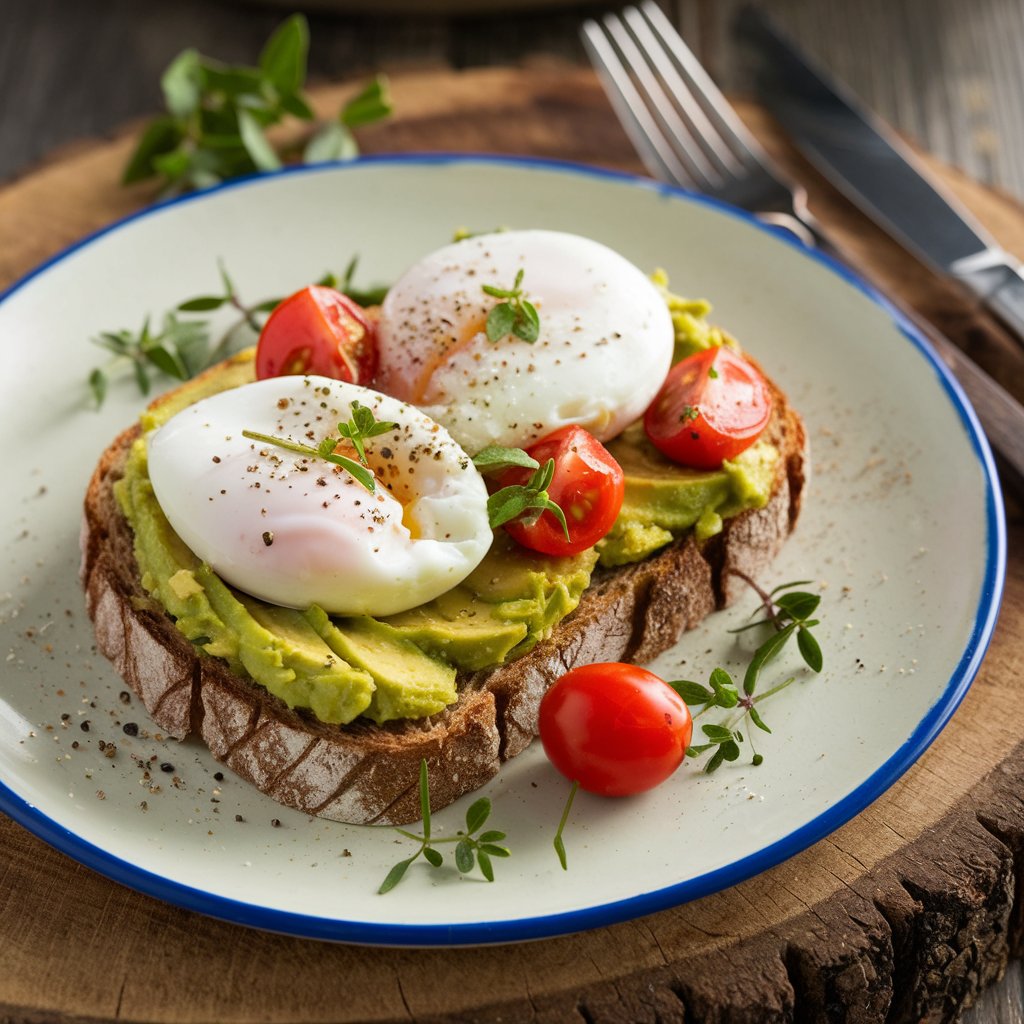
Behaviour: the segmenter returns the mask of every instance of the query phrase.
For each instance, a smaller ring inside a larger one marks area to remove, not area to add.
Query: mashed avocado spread
[[[495,666],[525,654],[576,608],[597,564],[616,566],[643,559],[693,527],[699,540],[721,531],[723,518],[764,505],[770,496],[778,453],[763,441],[717,471],[694,471],[669,462],[648,443],[638,424],[607,445],[626,473],[626,497],[617,523],[596,548],[565,559],[539,555],[521,548],[501,530],[481,564],[461,584],[425,605],[385,618],[331,616],[315,605],[302,612],[271,605],[231,589],[180,540],[161,511],[148,476],[146,435],[190,403],[253,380],[252,351],[241,354],[152,405],[142,416],[143,437],[135,442],[115,494],[135,536],[134,548],[144,588],[174,619],[183,636],[207,654],[224,659],[234,673],[251,678],[292,707],[306,708],[326,723],[347,723],[362,715],[379,724],[393,719],[426,717],[457,700],[456,675]],[[676,332],[676,358],[732,340],[706,322],[707,303],[685,301],[669,293],[663,273],[654,278],[665,293]]]

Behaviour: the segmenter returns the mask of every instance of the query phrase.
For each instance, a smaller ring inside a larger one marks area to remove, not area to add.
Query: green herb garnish
[[[325,437],[316,447],[297,442],[290,438],[283,438],[247,430],[242,431],[243,437],[313,458],[319,458],[344,468],[371,493],[375,492],[376,483],[374,475],[364,466],[368,465],[363,443],[365,439],[393,430],[398,424],[391,421],[376,421],[373,411],[354,400],[351,405],[352,417],[347,423],[338,423],[338,434]],[[339,454],[335,450],[341,439],[348,440],[357,451],[359,462]]]
[[[392,110],[386,77],[377,76],[330,121],[318,129],[303,145],[277,150],[265,132],[289,119],[310,123],[316,118],[303,89],[306,80],[309,33],[306,17],[296,13],[280,25],[265,44],[256,67],[228,65],[187,48],[166,69],[161,80],[167,113],[148,124],[122,176],[124,185],[159,176],[164,196],[207,187],[240,175],[279,168],[286,159],[301,158],[305,163],[352,159],[359,151],[351,130],[388,116]]]
[[[222,263],[218,262],[222,289],[220,293],[199,295],[181,302],[171,311],[164,313],[160,330],[151,327],[152,318],[147,315],[139,331],[122,330],[102,332],[90,340],[111,354],[106,364],[91,371],[88,383],[97,407],[101,407],[107,395],[110,375],[119,370],[132,372],[141,394],[148,395],[153,371],[179,381],[187,380],[246,345],[254,343],[268,314],[278,306],[282,298],[268,298],[251,305],[244,302]],[[327,272],[316,284],[338,289],[361,305],[379,304],[388,289],[382,285],[362,292],[351,285],[359,257],[352,257],[340,282],[334,273]],[[195,315],[217,311],[224,307],[234,309],[240,315],[213,342],[210,318]],[[188,319],[181,319],[178,314],[188,314]]]
[[[511,334],[518,338],[531,344],[535,342],[539,335],[540,323],[539,315],[534,305],[524,297],[524,293],[521,286],[525,271],[521,267],[517,272],[512,289],[505,289],[491,285],[483,285],[482,290],[489,296],[505,300],[493,307],[488,315],[486,323],[486,333],[489,341],[496,342]]]
[[[815,673],[822,671],[823,658],[820,646],[811,631],[821,621],[811,617],[820,604],[821,596],[791,589],[805,585],[810,581],[799,581],[780,585],[767,593],[745,574],[732,569],[733,574],[747,582],[761,597],[764,617],[730,632],[736,633],[768,625],[774,631],[753,653],[744,672],[742,693],[731,675],[719,666],[710,673],[708,688],[688,679],[668,682],[689,706],[699,706],[700,710],[693,714],[694,721],[715,708],[732,712],[720,723],[701,725],[705,742],[692,745],[686,752],[686,757],[697,757],[710,750],[715,750],[704,769],[708,774],[714,771],[725,761],[736,761],[745,736],[740,727],[747,721],[762,731],[771,732],[758,710],[757,705],[788,687],[796,679],[794,675],[754,696],[762,670],[782,651],[794,634],[804,663]],[[754,750],[753,738],[748,734],[754,766],[763,764],[763,756]]]
[[[579,788],[579,781],[573,781],[568,797],[553,840],[553,845],[563,870],[567,870],[567,857],[563,839],[563,832],[569,816],[574,799]]]
[[[475,456],[473,462],[477,469],[483,474],[499,472],[512,467],[536,470],[525,485],[510,485],[502,488],[489,496],[487,506],[489,525],[494,528],[513,521],[520,521],[527,525],[534,524],[544,511],[550,511],[559,522],[567,539],[570,539],[565,515],[559,505],[550,498],[547,489],[553,478],[555,466],[554,459],[549,459],[543,467],[523,450],[490,445]]]
[[[420,760],[419,789],[423,831],[418,834],[396,827],[398,833],[420,844],[419,849],[410,857],[399,862],[393,866],[378,889],[379,895],[391,891],[401,881],[410,865],[421,856],[434,868],[441,867],[444,861],[443,853],[435,847],[443,843],[456,843],[454,858],[457,869],[465,875],[478,864],[482,875],[489,883],[494,881],[492,857],[509,857],[509,848],[498,844],[507,837],[504,832],[493,830],[474,835],[484,825],[491,813],[491,801],[485,797],[480,798],[469,807],[466,814],[466,828],[452,837],[439,838],[432,836],[431,827],[429,786],[426,760]]]
[[[393,421],[376,421],[373,411],[356,400],[351,403],[352,416],[348,422],[338,424],[338,432],[340,436],[351,441],[358,454],[360,462],[364,465],[368,465],[363,440],[392,431],[397,427],[397,423]]]

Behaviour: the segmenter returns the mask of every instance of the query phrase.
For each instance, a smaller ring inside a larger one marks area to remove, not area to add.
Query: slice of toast
[[[254,682],[233,675],[224,662],[198,651],[143,588],[133,550],[133,534],[112,493],[140,427],[124,430],[102,455],[86,494],[81,540],[81,576],[100,651],[108,657],[163,731],[178,739],[196,734],[219,760],[274,799],[309,814],[356,824],[404,824],[420,818],[418,782],[420,759],[427,759],[432,809],[440,809],[496,775],[503,761],[520,754],[537,734],[539,703],[547,687],[571,667],[602,661],[648,662],[711,612],[730,604],[744,589],[734,570],[755,578],[771,562],[796,523],[806,476],[807,448],[803,422],[773,385],[774,413],[765,436],[782,454],[768,505],[727,519],[720,534],[698,544],[691,533],[642,562],[614,569],[598,569],[576,610],[556,626],[551,636],[517,661],[459,678],[459,701],[435,716],[376,725],[363,719],[341,727],[322,723],[310,713],[291,709]]]

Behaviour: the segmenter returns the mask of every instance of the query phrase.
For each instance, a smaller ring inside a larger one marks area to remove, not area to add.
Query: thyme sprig
[[[388,116],[393,111],[386,78],[378,75],[331,120],[324,124],[303,144],[275,148],[266,131],[289,120],[313,124],[316,117],[303,90],[307,72],[309,29],[305,17],[296,13],[276,29],[262,49],[256,66],[232,66],[205,56],[190,47],[178,55],[164,71],[161,82],[167,113],[148,123],[121,177],[124,185],[159,177],[162,196],[208,187],[239,175],[277,169],[288,159],[301,158],[305,163],[353,159],[359,152],[352,130]]]
[[[459,873],[468,874],[478,865],[483,876],[489,883],[494,881],[493,857],[503,858],[510,856],[510,849],[500,844],[507,836],[503,831],[488,830],[476,835],[490,817],[491,801],[486,796],[477,800],[467,809],[465,830],[459,830],[453,837],[435,837],[432,832],[427,764],[425,759],[420,761],[419,778],[419,791],[423,833],[419,834],[400,828],[395,829],[399,834],[420,844],[415,853],[392,867],[378,889],[378,894],[385,894],[397,886],[411,865],[421,856],[434,868],[440,868],[444,862],[444,855],[436,846],[440,844],[455,843],[454,860]]]
[[[221,291],[196,296],[183,301],[162,315],[159,330],[153,326],[153,317],[147,314],[138,332],[126,329],[102,332],[90,340],[111,355],[106,363],[90,371],[88,382],[96,407],[101,407],[107,395],[111,378],[118,373],[133,376],[141,395],[148,395],[155,375],[185,381],[246,345],[254,343],[267,317],[281,302],[281,297],[267,298],[252,304],[245,303],[222,261],[218,261]],[[358,263],[357,255],[349,263],[341,279],[329,271],[316,284],[340,290],[362,306],[378,304],[387,290],[383,285],[360,291],[352,283]],[[211,317],[196,314],[212,314],[226,307],[239,314],[214,340]]]
[[[555,466],[554,459],[549,459],[543,467],[523,450],[494,445],[484,449],[473,458],[474,465],[484,475],[501,472],[509,468],[531,469],[535,471],[525,484],[502,487],[489,496],[487,506],[489,524],[493,529],[515,520],[531,526],[546,511],[551,512],[560,524],[567,539],[570,535],[563,509],[550,496],[547,489],[553,480]]]
[[[328,435],[315,447],[290,439],[248,430],[241,431],[243,437],[309,457],[322,459],[345,469],[363,486],[371,493],[375,493],[376,481],[372,472],[365,468],[368,464],[364,444],[365,439],[391,431],[398,425],[392,421],[376,421],[373,411],[354,400],[350,405],[352,415],[349,421],[337,424],[337,435]],[[338,453],[336,449],[342,440],[348,441],[357,452],[359,462]]]
[[[488,296],[506,300],[497,304],[490,310],[486,322],[486,333],[489,341],[497,342],[510,334],[531,344],[539,338],[540,320],[538,312],[534,304],[525,298],[522,283],[524,276],[524,269],[520,268],[517,273],[511,290],[492,285],[483,285],[482,289]]]
[[[710,774],[727,761],[734,762],[740,757],[740,745],[745,742],[743,728],[747,728],[746,740],[752,749],[752,765],[760,765],[764,759],[754,746],[753,737],[746,723],[765,732],[772,732],[756,706],[795,682],[796,676],[791,676],[755,696],[755,692],[763,670],[784,648],[795,634],[801,656],[809,669],[818,674],[823,668],[822,651],[811,630],[821,622],[812,617],[820,604],[821,596],[792,588],[806,585],[809,581],[799,581],[783,584],[767,592],[745,574],[733,569],[733,574],[743,579],[761,598],[764,617],[731,631],[735,634],[759,627],[770,626],[773,632],[752,654],[745,669],[741,689],[725,669],[718,667],[711,672],[707,687],[689,680],[676,680],[669,683],[689,706],[700,708],[693,714],[694,722],[708,712],[717,709],[731,712],[719,722],[702,724],[701,729],[705,742],[691,745],[686,752],[688,757],[698,757],[710,750],[715,750],[703,769]]]
[[[352,416],[348,422],[338,424],[338,432],[341,437],[349,440],[357,452],[360,461],[364,466],[368,464],[364,444],[365,440],[394,430],[398,424],[393,421],[377,421],[372,410],[355,400],[350,405]]]

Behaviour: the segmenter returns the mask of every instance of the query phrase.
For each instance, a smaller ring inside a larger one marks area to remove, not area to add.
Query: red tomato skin
[[[660,391],[645,413],[644,424],[648,438],[667,457],[681,464],[700,469],[717,469],[725,459],[733,459],[753,444],[765,429],[771,417],[772,399],[767,383],[755,367],[725,345],[696,353],[672,367]]]
[[[583,789],[602,796],[628,796],[651,789],[670,777],[681,763],[692,736],[692,717],[684,701],[661,678],[638,666],[619,663],[596,663],[569,671],[546,692],[539,710],[539,730],[544,750],[558,771]]]
[[[564,511],[569,532],[568,541],[557,518],[547,510],[532,524],[517,522],[506,524],[505,529],[517,542],[534,551],[555,556],[573,555],[588,549],[607,534],[618,516],[624,498],[625,478],[620,465],[596,438],[579,425],[569,425],[553,432],[531,445],[526,451],[543,467],[551,457],[555,460],[554,476],[548,488],[549,497]],[[529,470],[514,469],[502,474],[500,487],[526,483],[532,474]]]
[[[377,353],[375,328],[361,307],[342,293],[323,286],[313,285],[302,289],[285,299],[272,311],[261,332],[256,353],[256,374],[258,379],[295,374],[315,374],[364,385],[371,381],[376,371]]]

